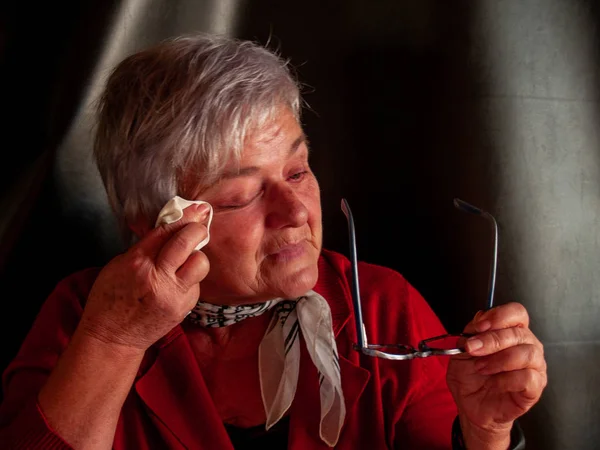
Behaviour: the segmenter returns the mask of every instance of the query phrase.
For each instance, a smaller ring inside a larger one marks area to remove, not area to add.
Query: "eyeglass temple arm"
[[[350,248],[350,256],[352,268],[352,294],[354,309],[355,325],[356,325],[358,345],[362,348],[366,348],[367,344],[362,315],[358,274],[358,263],[356,247],[355,228],[352,214],[346,198],[342,198],[341,203],[341,208],[348,221],[348,225]]]
[[[493,308],[496,279],[497,264],[498,244],[498,228],[496,220],[491,214],[476,207],[460,199],[456,198],[454,200],[454,206],[458,209],[464,212],[484,217],[489,220],[492,225],[493,237],[492,259],[489,276],[488,285],[488,296],[486,309],[490,309]]]
[[[362,348],[366,348],[367,344],[362,315],[358,274],[358,269],[355,232],[353,217],[350,208],[346,199],[342,197],[341,204],[341,208],[347,219],[348,223],[350,250],[350,255],[353,279],[352,288],[355,322],[357,334],[358,345]],[[491,214],[476,207],[460,199],[455,198],[454,203],[455,207],[464,212],[485,217],[492,224],[493,232],[493,238],[492,259],[489,276],[488,285],[488,296],[486,309],[493,308],[496,279],[498,244],[498,228],[496,220]]]

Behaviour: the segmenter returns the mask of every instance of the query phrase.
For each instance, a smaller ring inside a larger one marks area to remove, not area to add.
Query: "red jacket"
[[[342,255],[324,250],[319,262],[319,279],[315,288],[330,304],[338,349],[347,414],[336,449],[450,449],[451,424],[457,410],[445,383],[446,357],[433,357],[408,361],[388,361],[361,355],[351,348],[356,339],[350,291],[351,270],[349,261]],[[146,354],[135,381],[122,409],[115,435],[114,449],[232,449],[228,436],[205,385],[188,341],[179,325],[154,345]],[[61,281],[46,301],[19,352],[3,375],[4,401],[0,407],[0,448],[21,448],[66,449],[70,448],[48,425],[37,403],[37,394],[68,343],[81,317],[83,306],[99,269],[89,269],[74,274]],[[407,343],[416,345],[419,340],[445,333],[443,326],[419,293],[396,271],[360,262],[359,267],[364,323],[371,343]],[[296,395],[289,412],[289,448],[294,450],[329,449],[319,438],[319,395],[318,374],[304,346],[302,346],[300,374]]]

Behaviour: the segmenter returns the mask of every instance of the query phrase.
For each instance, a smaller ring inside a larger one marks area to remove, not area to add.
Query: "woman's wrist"
[[[467,420],[459,415],[457,422],[459,424],[465,449],[472,450],[509,450],[511,447],[511,435],[512,423],[507,424],[492,431],[483,429],[471,423]]]
[[[72,342],[81,347],[85,348],[98,358],[103,359],[105,357],[115,364],[123,363],[124,365],[140,363],[145,353],[145,349],[115,342],[111,342],[103,338],[96,333],[91,332],[89,328],[80,326],[76,331],[73,337]]]
[[[100,447],[109,448],[113,440],[117,422],[122,405],[131,388],[143,357],[144,352],[138,349],[107,343],[90,336],[78,329],[38,395],[38,402],[45,419],[54,431],[73,447],[84,448],[86,443],[94,442]]]

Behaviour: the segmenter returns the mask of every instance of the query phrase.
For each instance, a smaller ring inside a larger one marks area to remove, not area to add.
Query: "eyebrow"
[[[225,172],[219,179],[222,180],[226,180],[246,176],[250,176],[258,172],[260,168],[256,166],[251,166]],[[288,157],[292,155],[297,151],[301,144],[307,142],[306,136],[303,132],[291,145],[288,153]]]

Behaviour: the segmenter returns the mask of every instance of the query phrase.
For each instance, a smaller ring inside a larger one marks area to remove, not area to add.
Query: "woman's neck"
[[[203,365],[218,361],[246,358],[257,354],[259,346],[272,318],[272,309],[259,316],[248,318],[229,326],[223,327],[208,328],[185,321],[182,326],[193,348],[199,363]]]

